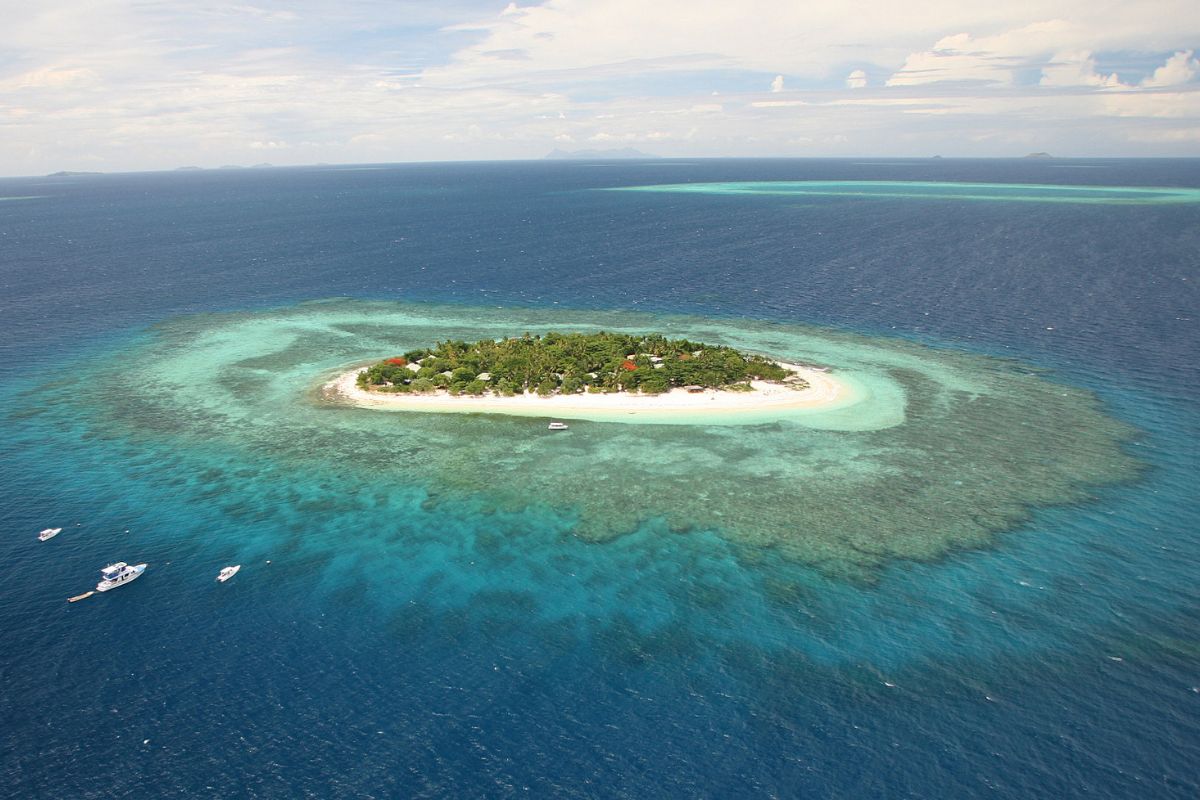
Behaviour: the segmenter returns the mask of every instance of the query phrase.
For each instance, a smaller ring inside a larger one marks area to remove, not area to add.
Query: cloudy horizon
[[[664,157],[1005,157],[1041,150],[1065,157],[1200,156],[1200,12],[1193,3],[1165,0],[1142,4],[1056,1],[1009,4],[937,1],[902,7],[870,0],[852,5],[700,0],[552,0],[538,4],[453,0],[438,5],[356,0],[333,6],[320,2],[187,3],[52,0],[8,9],[0,36],[0,175],[30,175],[62,170],[126,171],[197,166],[515,159],[540,158],[550,151],[630,147]]]

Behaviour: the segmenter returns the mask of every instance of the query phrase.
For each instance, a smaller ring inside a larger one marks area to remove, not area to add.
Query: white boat
[[[217,577],[217,581],[224,582],[228,580],[236,574],[240,569],[241,565],[231,565],[233,566],[228,566],[221,569]]]
[[[59,534],[63,528],[59,527],[60,528],[48,528],[41,531],[38,535],[38,539],[43,542],[48,540]]]
[[[102,580],[96,585],[96,591],[104,592],[135,580],[144,572],[149,564],[129,565],[124,562],[118,562],[105,567],[102,571]]]
[[[563,422],[553,421],[549,423],[548,428],[550,430],[564,430],[568,429],[568,425]]]

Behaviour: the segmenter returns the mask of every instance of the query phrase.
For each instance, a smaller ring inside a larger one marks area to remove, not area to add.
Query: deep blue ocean
[[[1200,160],[748,160],[378,165],[4,179],[0,181],[0,550],[6,568],[0,602],[0,795],[24,798],[253,797],[627,797],[1195,798],[1200,795],[1200,290],[1200,203],[1129,204],[915,196],[795,195],[599,191],[662,184],[780,181],[889,181],[1200,189]],[[711,530],[678,532],[648,519],[632,533],[599,544],[572,536],[571,497],[534,497],[528,510],[495,509],[465,493],[437,503],[432,485],[362,475],[313,453],[234,446],[222,437],[174,436],[170,419],[133,431],[96,387],[93,371],[133,357],[166,326],[269,314],[335,298],[401,302],[415,308],[616,311],[709,318],[723,325],[801,324],[1008,359],[1098,395],[1104,410],[1136,431],[1122,447],[1144,467],[1136,479],[1091,489],[1081,501],[1029,509],[1029,519],[988,546],[886,565],[874,581],[837,580],[767,550],[751,555]],[[93,587],[101,567],[115,559],[152,564],[137,583],[72,605],[65,598]],[[212,580],[224,563],[244,564],[227,585]],[[34,535],[51,524],[65,531],[45,544]]]

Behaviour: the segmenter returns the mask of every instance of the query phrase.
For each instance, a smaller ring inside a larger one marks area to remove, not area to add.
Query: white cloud
[[[810,104],[806,101],[796,99],[794,100],[755,101],[749,104],[754,108],[780,108],[805,106]]]
[[[1163,66],[1156,69],[1152,75],[1142,81],[1142,86],[1155,87],[1174,86],[1192,82],[1200,72],[1200,61],[1194,58],[1192,50],[1176,52]]]
[[[1051,63],[1042,68],[1041,85],[1054,87],[1077,86],[1089,86],[1107,88],[1117,88],[1123,85],[1115,73],[1105,75],[1098,72],[1095,59],[1089,51],[1059,53],[1055,55]]]
[[[1017,27],[1005,27],[983,35],[973,32],[959,32],[939,38],[930,49],[910,53],[899,70],[886,82],[890,86],[912,86],[946,82],[977,82],[1002,87],[1024,85],[1029,74],[1040,74],[1042,85],[1112,88],[1122,84],[1116,73],[1103,73],[1097,67],[1096,52],[1161,50],[1170,41],[1194,41],[1200,33],[1200,16],[1173,3],[1159,1],[1151,5],[1109,6],[1089,15],[1079,12],[1035,19]],[[1196,65],[1189,52],[1178,52],[1161,70],[1161,81],[1187,81],[1195,74]],[[1070,9],[1071,3],[1046,3],[1046,8]],[[1181,23],[1178,31],[1170,30],[1174,21]],[[1170,85],[1149,82],[1145,85]]]
[[[1054,19],[1033,23],[987,36],[978,37],[964,32],[942,37],[928,50],[910,54],[901,68],[886,83],[890,86],[911,86],[943,82],[973,81],[1007,86],[1015,83],[1015,71],[1037,65],[1055,51],[1062,49],[1062,42],[1075,42],[1081,35],[1080,25],[1059,19]]]
[[[646,64],[659,71],[681,64],[690,69],[743,69],[789,76],[789,82],[800,77],[830,77],[848,59],[897,66],[907,55],[940,35],[939,31],[965,29],[969,24],[981,22],[988,27],[1016,15],[999,4],[982,0],[932,0],[904,8],[881,0],[868,0],[860,13],[848,14],[840,3],[780,3],[775,0],[657,0],[548,0],[540,5],[522,7],[504,15],[455,27],[484,33],[482,40],[460,50],[450,63],[430,71],[430,79],[459,84],[477,80],[504,81],[514,79],[529,81],[578,71],[604,69],[644,75]],[[487,52],[519,49],[529,56],[519,69],[490,63]],[[1067,0],[1070,5],[1083,6],[1082,0]]]
[[[26,174],[86,163],[117,169],[245,162],[276,142],[274,160],[307,158],[324,161],[528,157],[547,152],[556,140],[582,142],[602,133],[627,142],[659,141],[685,155],[896,153],[1005,155],[1032,136],[1047,150],[1069,154],[1084,141],[1097,152],[1117,154],[1142,131],[1169,120],[1173,130],[1188,131],[1198,123],[1200,20],[1192,0],[1034,0],[1019,4],[980,0],[929,0],[905,6],[866,0],[849,15],[843,5],[752,0],[548,0],[532,5],[491,4],[482,18],[463,17],[463,3],[295,0],[283,6],[256,0],[203,4],[173,0],[42,0],[8,8],[0,38],[0,174]],[[1163,135],[1160,154],[1191,153],[1186,135]],[[1131,70],[1131,60],[1148,56],[1156,69]]]

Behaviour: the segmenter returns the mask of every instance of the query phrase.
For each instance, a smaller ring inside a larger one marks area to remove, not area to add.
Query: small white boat
[[[141,576],[149,564],[129,565],[124,562],[118,562],[103,568],[102,573],[102,580],[96,585],[96,591],[103,592],[107,591],[130,582]]]
[[[568,425],[563,422],[553,421],[549,423],[548,428],[550,430],[568,430]]]
[[[57,528],[48,528],[41,531],[38,535],[39,541],[47,541],[60,533],[62,529],[61,527]]]
[[[225,582],[234,576],[240,569],[242,565],[233,565],[231,566],[227,566],[220,570],[216,580],[220,582]]]

